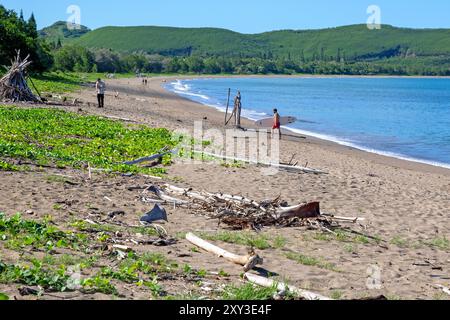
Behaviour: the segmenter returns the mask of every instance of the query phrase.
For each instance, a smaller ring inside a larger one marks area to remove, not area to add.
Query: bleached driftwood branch
[[[292,293],[307,300],[334,300],[332,299],[312,292],[297,288],[293,286],[283,283],[279,283],[267,278],[256,275],[250,273],[246,273],[245,278],[252,283],[257,284],[257,285],[270,288],[275,287],[280,291],[288,290]]]
[[[263,264],[263,259],[258,256],[254,251],[245,256],[240,256],[229,252],[206,241],[198,237],[191,233],[186,234],[186,238],[188,241],[201,248],[220,257],[222,257],[233,263],[244,266],[244,272],[246,272],[253,269],[255,266]]]

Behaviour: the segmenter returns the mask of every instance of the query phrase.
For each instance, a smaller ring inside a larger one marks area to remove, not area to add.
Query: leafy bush
[[[76,168],[82,168],[88,165],[116,172],[129,173],[164,173],[165,170],[126,165],[121,163],[156,153],[163,148],[174,144],[171,133],[165,129],[156,129],[140,126],[129,128],[120,123],[95,116],[83,116],[58,110],[42,109],[22,109],[0,106],[0,156],[12,158],[28,159],[40,163],[54,163],[60,166],[70,166]],[[168,155],[165,159],[165,164],[171,160]]]

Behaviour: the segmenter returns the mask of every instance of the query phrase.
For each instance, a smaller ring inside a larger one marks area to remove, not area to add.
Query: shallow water
[[[287,127],[297,132],[311,135],[368,151],[396,157],[450,168],[450,79],[412,78],[218,78],[175,81],[167,85],[167,89],[193,100],[224,111],[227,101],[228,88],[232,89],[233,96],[239,89],[243,97],[244,116],[255,120],[268,117],[275,106],[283,116],[295,116],[299,121]]]

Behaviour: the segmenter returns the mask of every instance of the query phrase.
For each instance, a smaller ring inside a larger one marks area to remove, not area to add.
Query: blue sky
[[[254,33],[282,29],[312,29],[360,23],[366,23],[368,16],[366,12],[368,6],[374,4],[380,6],[382,23],[405,27],[438,28],[436,27],[450,28],[450,1],[446,0],[416,1],[408,0],[279,0],[229,0],[225,1],[207,0],[112,0],[108,1],[100,0],[57,0],[0,0],[0,3],[9,9],[22,10],[27,18],[33,11],[36,16],[39,28],[47,26],[58,20],[66,20],[70,16],[66,12],[68,6],[74,4],[79,6],[81,10],[81,23],[93,29],[109,25],[125,26],[138,25],[152,25],[186,27],[217,27],[230,29],[245,33]]]

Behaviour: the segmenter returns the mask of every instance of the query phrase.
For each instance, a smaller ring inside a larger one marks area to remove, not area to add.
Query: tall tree
[[[28,21],[27,26],[27,31],[28,35],[34,39],[37,39],[38,37],[37,25],[34,13],[32,13]]]

